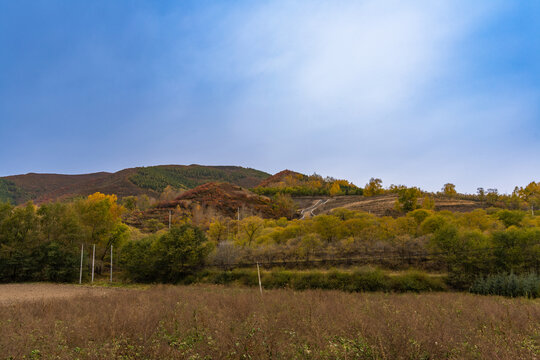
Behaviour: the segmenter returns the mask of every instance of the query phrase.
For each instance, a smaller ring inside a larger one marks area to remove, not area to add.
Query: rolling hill
[[[19,204],[29,200],[39,203],[55,200],[67,199],[99,192],[110,194],[115,194],[119,197],[144,195],[156,197],[169,185],[175,188],[188,190],[209,182],[226,182],[236,185],[249,188],[254,187],[271,175],[255,169],[234,166],[166,165],[142,167],[125,169],[114,173],[102,172],[78,175],[44,174],[31,173],[23,175],[15,175],[0,178],[0,201],[9,201],[15,204]]]

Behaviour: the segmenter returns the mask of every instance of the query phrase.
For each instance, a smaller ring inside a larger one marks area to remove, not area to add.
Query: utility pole
[[[94,272],[95,256],[95,244],[93,244],[93,249],[92,266],[91,281],[93,284],[94,278]]]
[[[84,245],[85,244],[81,244],[81,253],[80,270],[80,275],[79,284],[82,284],[82,275],[83,261]]]
[[[239,238],[240,234],[240,207],[238,207],[238,215],[237,230],[237,238]]]
[[[258,279],[260,291],[261,297],[263,293],[262,292],[262,285],[260,272],[259,263],[257,262]]]
[[[170,209],[169,212],[169,225],[168,227],[170,231],[171,228],[172,212]]]

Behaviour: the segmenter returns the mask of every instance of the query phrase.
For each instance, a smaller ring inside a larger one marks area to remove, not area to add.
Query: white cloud
[[[393,183],[416,180],[416,184],[436,189],[450,177],[472,192],[481,180],[498,173],[487,174],[489,168],[473,166],[475,159],[467,159],[471,151],[485,159],[499,144],[489,142],[489,136],[501,137],[511,133],[512,125],[529,121],[535,114],[534,97],[514,88],[510,94],[502,82],[495,87],[468,86],[473,58],[462,45],[465,41],[503,10],[498,3],[473,4],[469,2],[385,1],[323,1],[267,2],[241,10],[225,20],[221,45],[212,56],[228,70],[208,76],[225,76],[227,80],[241,84],[222,114],[232,125],[232,132],[252,146],[250,156],[272,169],[291,167],[303,170],[311,169],[338,176],[344,174],[361,184],[377,172],[389,177]],[[482,148],[475,142],[475,133],[484,140]],[[421,173],[428,171],[430,180],[425,185]],[[480,173],[464,169],[486,171]]]

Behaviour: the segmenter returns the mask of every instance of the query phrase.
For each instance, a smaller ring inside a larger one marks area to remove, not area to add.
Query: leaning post
[[[80,273],[79,284],[82,284],[82,278],[83,262],[84,245],[85,244],[81,244],[81,254],[80,269]]]

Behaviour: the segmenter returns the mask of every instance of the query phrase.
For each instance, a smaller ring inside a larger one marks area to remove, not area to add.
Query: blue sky
[[[242,165],[274,173],[285,168],[348,179],[362,186],[372,177],[382,177],[384,185],[396,184],[417,185],[429,190],[439,190],[445,182],[453,182],[461,192],[475,192],[478,186],[509,192],[515,187],[540,178],[540,3],[529,1],[314,1],[78,1],[0,0],[0,175],[35,172],[81,173],[160,164],[189,164]]]

